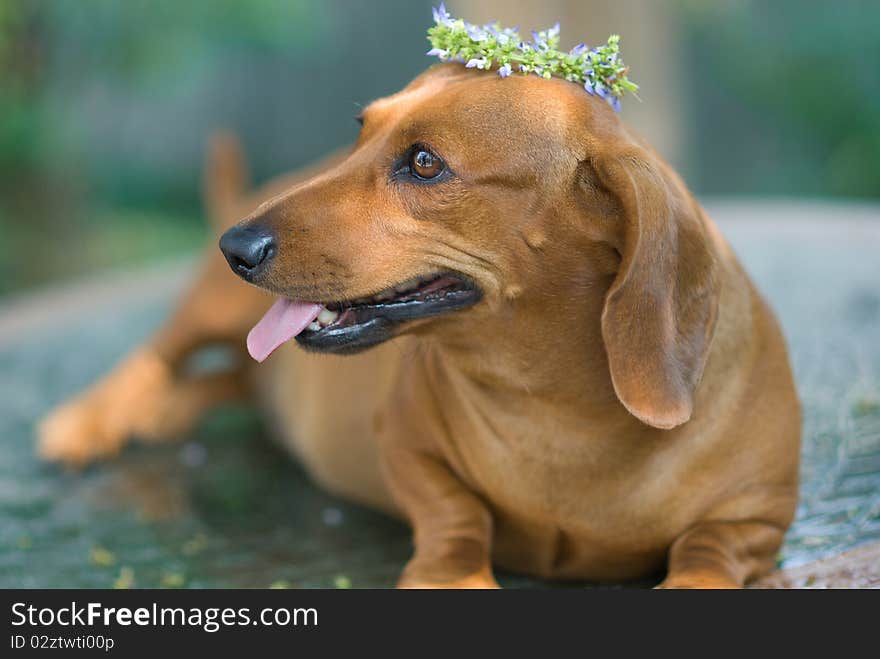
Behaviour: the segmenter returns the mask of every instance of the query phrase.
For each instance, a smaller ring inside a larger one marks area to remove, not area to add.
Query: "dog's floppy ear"
[[[616,394],[628,411],[645,423],[658,428],[669,429],[688,421],[692,415],[694,392],[701,379],[713,335],[717,312],[719,291],[716,262],[699,207],[679,180],[653,154],[639,148],[628,148],[623,152],[591,160],[593,167],[605,188],[617,201],[623,224],[618,246],[621,256],[620,269],[607,293],[602,318],[602,333]]]

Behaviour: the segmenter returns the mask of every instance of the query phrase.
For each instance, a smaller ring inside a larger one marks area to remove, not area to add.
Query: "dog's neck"
[[[617,407],[601,333],[601,315],[610,279],[584,284],[580,295],[574,296],[562,292],[546,294],[532,301],[526,299],[505,301],[501,308],[479,316],[474,322],[448,328],[428,342],[435,361],[462,382],[472,384],[475,391],[503,393],[507,396],[551,400],[557,405],[569,405],[582,416],[594,409],[597,414],[606,414],[609,407]]]

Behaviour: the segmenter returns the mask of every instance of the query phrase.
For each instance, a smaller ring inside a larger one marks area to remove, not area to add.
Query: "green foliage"
[[[238,0],[182,1],[172,0],[91,0],[84,7],[83,3],[56,1],[44,13],[53,40],[63,40],[62,49],[75,44],[78,60],[92,72],[104,71],[136,84],[167,73],[169,68],[198,67],[204,63],[206,56],[218,56],[220,51],[241,48],[254,48],[277,52],[300,53],[320,46],[329,29],[328,18],[321,5],[303,0],[266,0],[256,3],[243,3]]]
[[[710,3],[692,1],[682,4],[687,48],[685,72],[694,95],[692,109],[698,131],[691,139],[698,159],[692,166],[695,182],[706,192],[728,194],[736,193],[864,197],[880,197],[880,32],[880,2],[861,0],[833,3],[816,0],[780,0],[770,3],[753,0],[720,0]]]

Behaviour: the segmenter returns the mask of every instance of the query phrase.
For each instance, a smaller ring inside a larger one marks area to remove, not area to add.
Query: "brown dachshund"
[[[407,518],[414,530],[415,552],[399,583],[405,587],[496,587],[491,565],[550,579],[627,580],[667,568],[664,587],[736,587],[771,569],[797,501],[800,411],[781,329],[723,238],[674,172],[626,128],[609,106],[563,80],[496,76],[450,64],[433,67],[398,94],[372,103],[360,118],[364,125],[354,150],[308,175],[276,182],[250,200],[236,194],[243,180],[232,156],[214,158],[208,204],[224,223],[251,213],[220,239],[224,256],[212,253],[170,322],[104,380],[48,417],[41,427],[40,452],[47,458],[77,464],[111,454],[130,436],[155,439],[182,434],[206,408],[249,395],[266,407],[286,443],[318,482],[340,495]],[[228,373],[187,377],[183,367],[189,355],[208,343],[225,342],[243,349],[248,331],[247,346],[257,361],[295,337],[260,367],[245,357]],[[232,272],[261,290],[235,282]]]

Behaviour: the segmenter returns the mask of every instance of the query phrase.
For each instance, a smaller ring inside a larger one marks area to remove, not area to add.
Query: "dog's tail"
[[[246,160],[240,141],[230,132],[217,132],[211,137],[207,152],[202,184],[204,205],[213,229],[219,234],[234,224],[240,217],[242,199],[248,191],[249,179]]]

